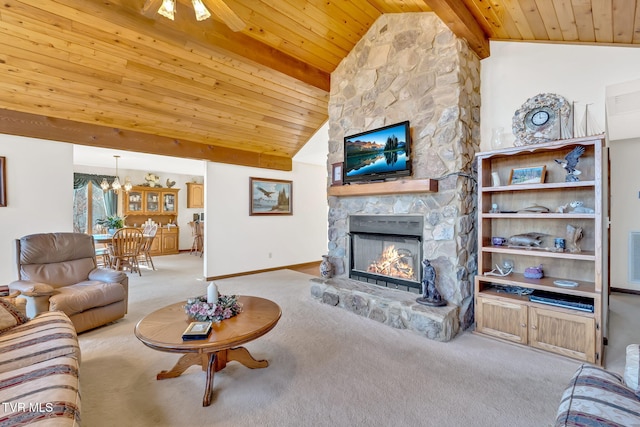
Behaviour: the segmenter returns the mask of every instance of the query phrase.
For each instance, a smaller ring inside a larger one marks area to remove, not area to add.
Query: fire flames
[[[405,249],[396,249],[394,245],[390,245],[383,251],[378,260],[371,262],[367,270],[369,272],[392,277],[410,280],[416,280],[413,265],[413,258],[411,252]]]

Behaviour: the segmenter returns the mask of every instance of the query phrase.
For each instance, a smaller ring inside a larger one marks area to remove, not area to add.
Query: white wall
[[[491,56],[481,61],[481,94],[482,98],[481,117],[482,150],[490,149],[491,128],[502,127],[510,133],[514,113],[529,98],[539,93],[556,93],[577,104],[577,119],[581,118],[586,103],[593,103],[589,108],[601,129],[605,130],[605,87],[612,84],[629,81],[637,78],[640,65],[640,49],[631,47],[586,46],[534,43],[508,42],[490,42]]]
[[[211,277],[316,261],[327,251],[327,211],[326,188],[327,173],[325,166],[293,162],[293,171],[285,172],[213,163],[207,165],[205,192],[206,217],[205,236],[205,277]],[[249,216],[249,177],[282,179],[293,181],[293,216]]]
[[[491,128],[502,127],[510,133],[513,114],[529,98],[539,93],[555,93],[579,104],[578,117],[583,113],[585,103],[594,103],[589,108],[601,129],[605,130],[605,88],[610,85],[637,79],[640,62],[640,49],[627,47],[611,47],[509,42],[491,42],[491,57],[482,60],[481,81],[482,106],[481,111],[481,150],[490,150]],[[611,245],[611,287],[639,289],[638,285],[630,285],[627,280],[628,262],[628,232],[640,229],[638,221],[629,221],[625,218],[640,218],[640,205],[637,195],[640,185],[637,175],[631,172],[638,166],[617,164],[622,158],[632,162],[640,157],[640,145],[634,142],[623,144],[615,142],[610,146],[611,169],[611,201],[610,205],[612,226],[610,231]]]
[[[640,232],[640,174],[638,174],[638,160],[640,160],[640,139],[629,139],[612,142],[610,150],[612,193],[611,208],[611,286],[618,288],[640,291],[640,284],[629,282],[629,232]]]
[[[327,251],[327,202],[326,191],[327,173],[323,158],[320,165],[294,162],[292,173],[207,162],[205,182],[207,237],[205,255],[205,270],[208,276],[223,275],[316,261]],[[57,231],[73,231],[73,145],[69,144],[0,134],[0,155],[7,158],[7,188],[8,206],[0,209],[0,284],[16,280],[14,240],[28,234]],[[249,176],[293,180],[293,216],[249,216]],[[186,209],[186,181],[194,177],[185,175],[158,173],[163,183],[169,178],[182,188],[179,194],[181,236],[180,247],[185,250],[191,247],[191,233],[187,225],[191,213],[203,211],[199,209]],[[137,184],[144,172],[120,169],[120,177],[131,176],[133,182]],[[77,172],[114,174],[114,169],[77,167]]]
[[[327,249],[326,166],[294,162],[292,172],[285,172],[212,163],[207,164],[207,182],[205,180],[207,236],[205,255],[207,276],[237,273],[315,261],[319,261]],[[5,284],[16,279],[14,240],[28,234],[57,231],[73,231],[73,183],[74,162],[72,144],[0,134],[0,156],[6,157],[8,206],[0,209],[0,282]],[[249,176],[293,180],[293,216],[274,217],[270,216],[249,216]],[[191,237],[186,222],[191,213],[202,210],[180,208],[181,248],[191,248]],[[193,176],[160,174],[163,183],[168,178],[175,180],[182,189],[179,194],[179,204],[186,203],[186,189],[184,183]],[[89,170],[78,168],[81,172],[114,174],[114,170],[95,168]],[[128,174],[136,184],[139,171],[120,170],[121,179]]]
[[[0,156],[6,157],[7,207],[0,207],[0,284],[6,284],[18,278],[15,264],[15,239],[33,233],[58,231],[67,232],[73,231],[72,205],[73,201],[73,153],[71,144],[0,134]]]

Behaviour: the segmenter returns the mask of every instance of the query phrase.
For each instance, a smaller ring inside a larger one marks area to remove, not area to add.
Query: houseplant
[[[121,217],[116,215],[112,215],[105,218],[97,219],[96,224],[106,227],[109,233],[109,234],[113,234],[114,230],[124,227],[124,223],[125,217]]]

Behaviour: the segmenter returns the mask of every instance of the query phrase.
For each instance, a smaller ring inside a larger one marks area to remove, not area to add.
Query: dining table
[[[112,237],[114,237],[110,234],[93,234],[94,242],[97,244],[107,244],[112,242]]]
[[[112,242],[112,239],[113,235],[109,234],[93,234],[94,242],[97,244],[108,244]],[[155,237],[153,236],[143,234],[143,239],[147,239]]]
[[[100,244],[101,245],[106,249],[108,245],[112,243],[113,234],[93,234],[94,241],[96,245]],[[149,239],[153,239],[155,236],[144,234],[143,235],[143,241],[141,247],[145,245],[145,241]]]

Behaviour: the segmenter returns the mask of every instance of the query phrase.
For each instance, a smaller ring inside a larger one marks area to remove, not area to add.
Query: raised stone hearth
[[[378,286],[345,278],[334,278],[326,280],[314,277],[311,281],[311,295],[316,299],[324,303],[342,308],[364,317],[368,318],[398,329],[408,329],[434,340],[441,341],[448,341],[455,337],[460,327],[458,317],[460,307],[450,304],[443,307],[430,307],[416,303],[417,294]]]

